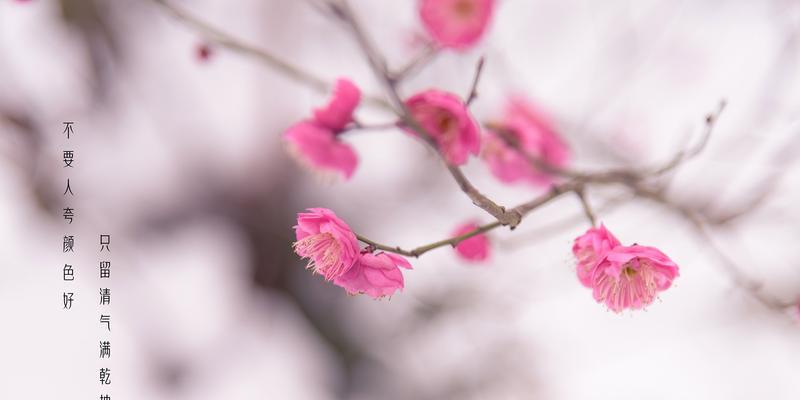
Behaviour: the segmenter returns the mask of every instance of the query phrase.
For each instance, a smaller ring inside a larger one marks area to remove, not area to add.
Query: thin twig
[[[357,235],[358,240],[368,245],[374,250],[382,250],[410,257],[418,257],[423,254],[434,249],[446,246],[455,247],[458,243],[477,235],[491,230],[500,226],[502,226],[498,220],[494,222],[482,225],[468,232],[458,236],[447,239],[440,240],[429,244],[417,247],[411,250],[405,250],[396,246],[389,246],[381,244],[366,238],[360,235]]]
[[[478,228],[459,236],[434,242],[429,244],[420,246],[411,250],[405,250],[398,246],[391,246],[380,244],[360,235],[356,235],[359,240],[376,250],[382,250],[412,257],[418,257],[422,254],[431,250],[448,245],[454,246],[462,241],[478,234],[492,230],[504,225],[499,221],[494,222],[479,226]],[[570,181],[562,184],[553,186],[551,190],[535,199],[517,206],[513,210],[519,214],[521,219],[525,215],[557,198],[562,194],[577,190],[583,187],[583,182]]]
[[[390,77],[393,81],[398,82],[408,79],[415,73],[434,60],[440,52],[440,48],[431,42],[427,42],[424,48],[420,54],[395,72],[390,73]]]
[[[475,73],[470,91],[466,98],[465,104],[469,107],[473,101],[477,98],[478,94],[478,86],[483,70],[485,63],[485,57],[481,56],[476,66]]]
[[[699,154],[705,147],[709,141],[712,132],[718,120],[726,105],[725,100],[722,100],[719,105],[717,110],[713,113],[707,115],[704,132],[699,142],[693,147],[679,151],[673,158],[664,165],[653,170],[649,175],[657,176],[662,175],[674,169],[683,163]]]
[[[332,83],[311,72],[289,62],[263,49],[259,48],[216,28],[190,13],[166,0],[151,0],[171,14],[174,18],[195,30],[211,44],[253,57],[265,65],[297,82],[305,85],[321,93],[326,94],[332,90]],[[363,96],[364,101],[380,108],[388,108],[388,105],[384,99],[372,96]]]
[[[678,205],[671,202],[661,194],[651,192],[643,191],[640,195],[653,201],[680,215],[688,222],[699,237],[714,254],[719,261],[720,265],[729,276],[731,276],[733,282],[766,308],[777,311],[793,306],[793,302],[784,301],[769,295],[763,292],[761,284],[748,276],[744,269],[728,256],[726,252],[717,245],[715,240],[703,218],[694,211],[687,207]]]
[[[348,4],[346,0],[333,0],[330,4],[335,13],[350,29],[368,61],[374,73],[385,89],[390,99],[392,106],[403,124],[416,132],[418,136],[424,140],[436,150],[437,146],[431,135],[415,120],[401,98],[397,90],[397,82],[390,75],[385,60],[372,44]],[[476,205],[497,219],[501,224],[512,228],[519,224],[522,216],[514,210],[507,210],[483,194],[471,183],[457,166],[450,165],[443,157],[440,151],[435,152],[441,157],[448,166],[448,170],[461,189],[472,201]]]
[[[581,203],[584,212],[592,227],[596,227],[596,217],[589,203],[585,192],[585,188],[580,188],[580,189],[573,191],[579,199]]]

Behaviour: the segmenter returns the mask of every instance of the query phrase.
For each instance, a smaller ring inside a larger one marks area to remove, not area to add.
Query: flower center
[[[341,259],[341,245],[331,233],[324,232],[308,236],[294,243],[297,254],[310,260],[307,268],[309,268],[323,275],[328,281],[345,272],[345,266]]]
[[[449,113],[445,112],[440,112],[438,116],[437,124],[437,128],[444,134],[450,131],[455,124],[455,120]]]
[[[453,8],[456,15],[462,18],[466,18],[471,17],[475,10],[475,3],[471,0],[461,0],[454,3]]]
[[[654,271],[651,265],[645,261],[634,259],[624,265],[618,278],[605,273],[599,274],[595,281],[595,285],[599,290],[600,300],[605,302],[614,311],[618,312],[626,308],[638,309],[651,303],[655,298],[657,290]]]

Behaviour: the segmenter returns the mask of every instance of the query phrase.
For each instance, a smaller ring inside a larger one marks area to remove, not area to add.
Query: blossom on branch
[[[573,253],[578,261],[577,275],[583,285],[593,289],[593,296],[597,302],[605,303],[608,308],[615,312],[620,312],[626,309],[640,309],[652,303],[659,293],[669,288],[672,282],[679,274],[679,268],[672,260],[659,250],[653,247],[637,245],[623,246],[602,224],[600,228],[592,228],[574,240]]]
[[[513,97],[508,101],[502,121],[493,124],[484,137],[482,156],[494,176],[504,183],[526,182],[538,186],[550,186],[553,182],[553,173],[548,168],[558,169],[568,165],[570,158],[570,151],[547,117],[528,101],[520,97]]]
[[[481,233],[471,237],[458,243],[454,248],[457,254],[462,258],[469,261],[478,262],[485,261],[489,256],[491,252],[489,239],[485,233]],[[451,236],[456,237],[466,234],[473,231],[478,228],[477,224],[470,222],[461,225],[454,230]]]
[[[354,112],[361,100],[361,93],[358,87],[351,81],[346,78],[337,80],[332,99],[325,107],[318,108],[314,110],[314,118],[317,123],[326,128],[338,133],[344,130],[347,124],[352,122]]]
[[[313,118],[301,121],[288,128],[284,135],[290,153],[305,166],[315,171],[325,174],[341,174],[345,179],[349,179],[354,172],[358,162],[357,155],[351,146],[341,141],[338,137],[353,120],[353,114],[360,101],[361,95],[360,90],[350,81],[346,79],[340,79],[336,81],[333,97],[325,107],[315,109]]]
[[[462,100],[454,94],[438,90],[432,89],[417,94],[408,99],[405,103],[413,117],[436,144],[447,162],[453,165],[461,165],[466,163],[470,154],[477,155],[480,150],[480,129]],[[412,127],[404,127],[408,132],[418,137],[419,133]]]
[[[585,286],[591,288],[592,286],[592,275],[596,266],[605,254],[613,248],[622,244],[601,224],[599,228],[590,228],[587,232],[575,239],[572,249],[572,251],[577,260],[577,275],[581,283]]]
[[[419,5],[420,17],[425,28],[432,38],[439,46],[461,50],[465,49],[475,44],[483,35],[490,21],[493,11],[495,0],[420,0]]]
[[[301,257],[309,259],[307,268],[321,274],[326,280],[331,281],[347,273],[359,257],[360,251],[356,236],[345,222],[338,218],[334,212],[325,208],[309,208],[307,212],[298,214],[297,223],[294,227],[296,236],[296,241],[293,245],[295,253]]]
[[[366,252],[361,254],[352,267],[345,273],[335,278],[333,282],[346,290],[348,294],[365,294],[376,299],[392,295],[398,290],[402,290],[404,286],[404,281],[401,268],[412,269],[411,264],[404,258],[398,255],[382,252],[374,254]]]

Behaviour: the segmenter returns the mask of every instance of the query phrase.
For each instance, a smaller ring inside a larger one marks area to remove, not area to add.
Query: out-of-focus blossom
[[[284,134],[284,138],[288,143],[290,153],[302,164],[308,168],[323,173],[340,173],[345,179],[349,179],[354,172],[358,162],[357,155],[351,146],[339,140],[334,132],[311,121],[301,121],[288,129]]]
[[[200,43],[196,45],[195,51],[195,55],[198,61],[203,62],[207,62],[210,58],[213,53],[211,46],[207,43]]]
[[[596,266],[592,274],[593,295],[596,301],[605,303],[608,308],[615,312],[620,312],[625,309],[640,309],[652,303],[659,292],[663,291],[669,288],[672,282],[679,274],[679,268],[672,260],[656,248],[638,245],[626,246],[619,245],[609,250]]]
[[[576,270],[578,278],[583,285],[587,287],[592,287],[592,275],[597,265],[609,250],[621,244],[605,227],[602,223],[599,228],[591,228],[574,240],[572,251],[577,260],[577,266]]]
[[[351,81],[346,79],[337,80],[332,99],[325,107],[314,109],[314,120],[324,127],[338,133],[344,129],[353,119],[353,114],[361,99],[361,93],[357,86]]]
[[[362,253],[352,267],[345,273],[334,279],[334,284],[344,288],[350,294],[365,294],[376,299],[394,294],[398,290],[402,290],[404,286],[404,280],[401,268],[412,269],[411,265],[405,258],[391,253],[380,252],[375,254],[367,253]]]
[[[482,233],[462,241],[454,247],[456,252],[463,259],[476,262],[484,261],[489,257],[491,248],[489,240],[486,234]],[[461,225],[454,230],[451,235],[453,237],[461,236],[478,228],[478,225],[472,222],[469,222]]]
[[[419,13],[424,26],[433,39],[439,46],[462,50],[474,45],[483,35],[490,21],[493,11],[495,0],[419,0]]]
[[[296,236],[296,241],[293,245],[296,254],[309,260],[307,268],[312,269],[316,273],[323,275],[326,280],[331,281],[345,274],[351,269],[358,258],[360,253],[358,242],[355,235],[346,223],[336,216],[334,212],[325,208],[311,208],[303,213],[298,213],[297,223],[294,227]]]
[[[556,131],[548,118],[528,101],[519,97],[512,97],[507,104],[502,122],[496,123],[485,135],[482,156],[494,176],[504,183],[526,182],[538,186],[550,186],[553,182],[553,175],[534,164],[531,159],[539,160],[543,164],[558,168],[564,167],[569,163],[570,155],[569,148]],[[529,157],[521,154],[519,150],[524,151]]]
[[[340,174],[347,180],[352,176],[358,163],[358,158],[351,146],[341,141],[338,136],[353,119],[353,114],[360,101],[361,95],[360,90],[350,81],[346,79],[339,79],[336,83],[332,99],[325,107],[315,109],[313,118],[301,121],[291,126],[284,134],[290,153],[306,167],[317,172]]]
[[[448,163],[455,165],[460,165],[466,163],[470,154],[477,155],[480,150],[480,129],[470,114],[464,102],[455,95],[447,92],[432,89],[414,95],[405,102],[413,117],[432,138]],[[412,134],[417,135],[417,132],[410,127],[404,128]]]

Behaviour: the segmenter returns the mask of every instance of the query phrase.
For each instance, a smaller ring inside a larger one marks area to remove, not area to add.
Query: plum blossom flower
[[[325,107],[314,109],[312,118],[301,121],[291,126],[284,134],[284,138],[288,144],[289,151],[305,166],[313,170],[326,174],[340,174],[346,179],[350,178],[354,172],[358,162],[358,158],[351,146],[339,140],[338,136],[353,119],[353,114],[360,101],[361,95],[360,90],[350,81],[346,79],[340,79],[336,81],[333,97]]]
[[[484,138],[482,157],[487,163],[492,174],[501,181],[505,183],[513,183],[521,181],[538,186],[550,186],[553,182],[553,176],[532,164],[530,159],[508,144],[513,143],[529,155],[553,167],[564,167],[569,163],[570,155],[569,148],[561,138],[547,117],[533,106],[530,102],[520,97],[512,97],[507,104],[502,122],[494,124],[493,129],[488,131]]]
[[[652,303],[659,292],[663,291],[669,288],[672,282],[679,274],[679,269],[676,264],[658,249],[646,246],[633,245],[631,246],[618,246],[608,251],[596,267],[592,275],[593,296],[596,301],[605,303],[613,312],[620,312],[626,308],[633,309],[640,309]]]
[[[572,250],[577,260],[577,275],[583,285],[593,290],[593,296],[597,302],[604,303],[614,312],[620,312],[625,309],[640,309],[652,303],[658,293],[669,288],[672,282],[679,274],[679,267],[661,251],[655,248],[636,244],[629,246],[623,246],[615,236],[602,225],[598,228],[591,228],[582,235],[575,239]]]
[[[304,213],[298,213],[297,223],[295,227],[296,241],[293,245],[295,253],[301,257],[309,259],[307,268],[321,274],[326,280],[331,281],[347,273],[353,266],[359,256],[359,245],[355,235],[346,223],[336,216],[334,212],[325,208],[310,208]]]
[[[494,7],[495,0],[419,0],[419,11],[424,27],[438,45],[459,50],[463,50],[473,45],[481,38],[489,23]]]
[[[461,165],[467,162],[469,154],[478,155],[480,148],[480,129],[470,114],[464,102],[455,95],[447,92],[432,89],[417,94],[406,100],[406,104],[413,117],[432,138],[448,163],[455,165]],[[418,135],[412,128],[406,127],[407,131],[414,135]]]
[[[491,252],[490,243],[486,234],[482,233],[462,241],[455,246],[456,253],[462,258],[466,260],[476,262],[485,261],[489,256]],[[478,225],[472,222],[468,222],[459,226],[452,232],[451,236],[454,237],[461,236],[478,228]]]
[[[340,173],[345,179],[349,179],[354,172],[358,162],[358,158],[351,146],[339,140],[334,132],[312,121],[302,121],[288,128],[283,137],[289,144],[290,153],[296,157],[302,164],[310,169],[326,173]]]
[[[595,268],[608,251],[615,247],[620,245],[618,239],[601,224],[599,228],[591,228],[574,240],[572,251],[577,260],[577,275],[581,283],[587,287],[592,287],[592,275]]]
[[[351,81],[346,79],[338,79],[335,86],[333,97],[325,107],[314,109],[314,118],[317,123],[337,133],[343,130],[353,119],[354,112],[360,102],[361,97],[361,93],[357,86]]]
[[[205,62],[209,61],[213,53],[212,46],[208,43],[202,42],[204,43],[198,43],[195,48],[195,55],[198,61]]]
[[[411,269],[410,263],[403,257],[390,253],[380,252],[375,254],[364,252],[359,257],[352,267],[348,271],[334,279],[334,284],[344,288],[348,294],[365,294],[376,299],[394,294],[398,290],[402,290],[404,286],[404,278],[400,268]]]

